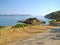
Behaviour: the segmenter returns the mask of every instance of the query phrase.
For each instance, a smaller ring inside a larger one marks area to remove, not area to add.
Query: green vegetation
[[[26,19],[26,21],[33,20],[39,20],[36,18],[30,18]]]
[[[49,14],[48,13],[45,17],[47,18],[56,19],[60,18],[60,9],[59,11],[53,12]]]
[[[29,24],[17,24],[14,26],[12,26],[12,28],[16,28],[25,27],[29,26]]]
[[[39,20],[36,18],[28,18],[27,20],[26,18],[26,23],[29,24],[35,25],[40,24],[40,20]],[[42,21],[41,20],[41,22],[42,22]]]
[[[19,22],[27,24],[36,25],[45,24],[45,22],[37,19],[38,18],[29,18],[24,21],[17,21]]]
[[[53,12],[45,16],[46,18],[55,19],[50,21],[50,25],[56,26],[60,26],[60,9],[59,11]]]
[[[60,18],[56,19],[50,21],[50,25],[56,26],[60,26]]]
[[[56,21],[60,21],[60,18],[59,18],[57,19],[56,20]]]
[[[49,25],[53,26],[54,25],[55,26],[54,20],[50,20],[52,21],[49,21]]]
[[[4,28],[4,26],[0,26],[0,29]]]

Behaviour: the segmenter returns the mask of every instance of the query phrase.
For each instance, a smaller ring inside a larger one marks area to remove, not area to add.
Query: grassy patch
[[[12,28],[16,28],[25,27],[30,26],[30,24],[17,24],[14,26],[12,26]]]
[[[4,28],[4,26],[0,26],[0,29]]]

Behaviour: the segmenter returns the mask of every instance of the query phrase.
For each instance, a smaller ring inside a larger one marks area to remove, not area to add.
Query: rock
[[[41,21],[36,18],[29,18],[24,21],[17,21],[20,22],[27,24],[42,24],[46,22],[42,21]]]

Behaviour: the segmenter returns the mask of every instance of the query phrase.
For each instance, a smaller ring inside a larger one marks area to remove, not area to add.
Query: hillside
[[[56,11],[46,15],[45,18],[55,19],[60,18],[60,10],[58,11]]]

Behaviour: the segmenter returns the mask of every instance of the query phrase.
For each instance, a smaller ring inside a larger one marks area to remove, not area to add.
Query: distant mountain
[[[56,19],[60,18],[60,10],[58,11],[56,11],[46,15],[45,18]]]
[[[24,14],[0,14],[0,16],[30,16],[32,15]]]

